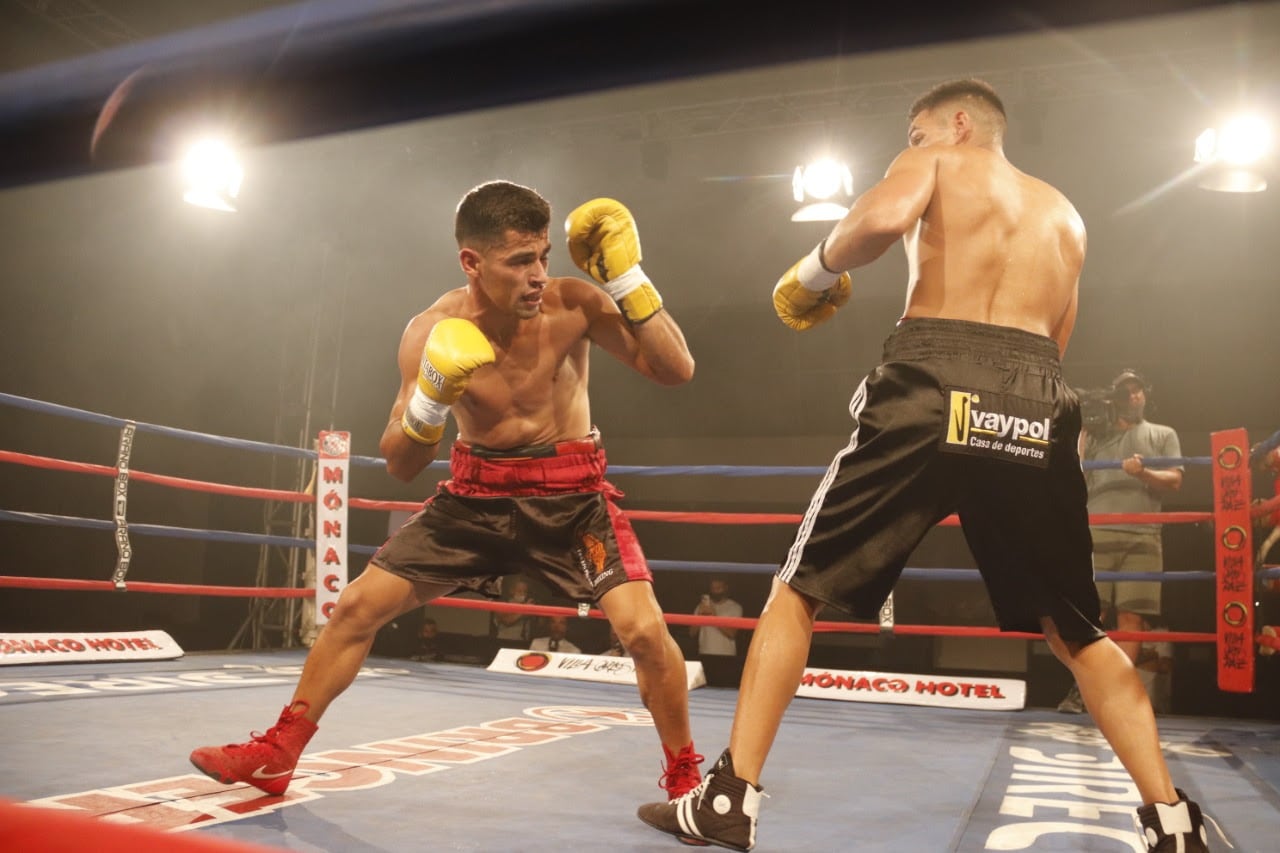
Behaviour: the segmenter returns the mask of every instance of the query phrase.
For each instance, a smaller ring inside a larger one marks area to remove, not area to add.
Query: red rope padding
[[[61,460],[4,450],[0,450],[0,461],[25,465],[30,467],[114,476],[118,472],[113,468],[102,465]]]
[[[631,521],[652,521],[682,523],[728,524],[738,525],[799,523],[802,519],[801,514],[702,512],[690,512],[643,510],[624,510],[624,515]],[[1097,525],[1121,524],[1190,523],[1213,521],[1213,514],[1209,512],[1168,512],[1164,513],[1114,513],[1094,514],[1089,516],[1090,523]],[[950,515],[941,520],[938,526],[960,526],[958,515]]]
[[[994,627],[965,626],[895,625],[891,633],[900,635],[994,637],[1017,639],[1043,639],[1042,633],[1006,632]],[[437,598],[430,604],[457,608],[551,616],[577,616],[580,612],[573,608],[493,602],[487,600],[452,598]],[[1159,642],[1216,642],[1216,634],[1191,632],[1117,632],[1107,633],[1113,640]],[[714,626],[751,630],[757,626],[759,619],[744,617],[714,617],[668,613],[663,617],[668,624]],[[832,633],[880,633],[880,625],[871,623],[829,622],[817,621],[814,626],[815,632]],[[604,612],[593,608],[587,614],[590,618],[605,619]]]
[[[791,513],[749,513],[631,510],[623,512],[630,520],[718,524],[792,524],[801,522],[803,515]],[[311,494],[282,490],[235,486],[148,473],[131,469],[130,479],[189,490],[300,503],[315,500]],[[110,466],[70,461],[0,450],[0,462],[9,462],[47,469],[79,472],[114,477],[118,471]],[[1186,523],[1212,520],[1212,513],[1183,512],[1179,513],[1119,513],[1090,515],[1090,522],[1104,524],[1135,523]],[[422,502],[351,498],[350,507],[373,510],[401,510],[416,511],[422,508]],[[939,523],[943,526],[957,526],[960,520],[953,514]],[[1279,498],[1260,505],[1258,515],[1269,512],[1265,507],[1272,503],[1280,504]]]
[[[314,589],[215,586],[141,582],[129,582],[126,591],[135,592],[206,595],[236,597],[297,598],[315,597]],[[431,601],[433,605],[496,612],[512,612],[540,616],[580,616],[576,608],[545,605],[525,605],[476,599],[442,597]],[[963,626],[895,625],[892,632],[897,635],[995,637],[1015,639],[1042,639],[1040,633],[1006,632],[994,627]],[[55,590],[117,591],[112,582],[106,581],[0,576],[0,587]],[[1215,642],[1216,634],[1185,632],[1110,632],[1108,636],[1119,641],[1177,642]],[[757,625],[759,619],[743,617],[713,617],[668,613],[663,616],[668,624],[730,627],[752,631]],[[817,621],[814,627],[816,633],[880,633],[879,624]],[[600,609],[591,609],[586,616],[596,619],[606,619],[605,615]]]
[[[129,581],[125,591],[136,592],[174,594],[193,594],[229,597],[298,598],[310,598],[315,596],[315,589],[215,586]],[[0,587],[32,589],[96,591],[118,591],[113,582],[70,579],[0,576]]]
[[[802,521],[802,515],[791,513],[749,513],[630,510],[623,513],[632,521],[737,525],[793,524]],[[192,491],[297,503],[309,503],[315,499],[311,494],[286,490],[237,486],[130,470],[129,479]],[[115,477],[118,471],[113,467],[0,450],[0,462],[7,462],[39,468]],[[1098,525],[1147,523],[1196,523],[1213,520],[1213,514],[1208,512],[1168,512],[1164,513],[1115,513],[1089,515],[1090,523]],[[349,506],[360,509],[415,512],[422,508],[422,502],[352,498]],[[1280,509],[1280,495],[1254,506],[1251,513],[1255,518],[1264,516]],[[939,526],[959,526],[958,516],[952,514],[939,522]]]
[[[1153,512],[1151,513],[1114,513],[1090,514],[1089,519],[1091,525],[1134,524],[1156,524],[1160,523],[1171,524],[1208,522],[1213,521],[1215,515],[1211,512]]]
[[[793,513],[751,513],[624,510],[624,516],[633,521],[736,525],[797,524],[802,521],[802,515]],[[185,490],[296,503],[310,503],[315,497],[306,493],[282,490],[228,485],[130,470],[130,480],[170,486]],[[1166,513],[1115,513],[1090,515],[1090,523],[1099,525],[1118,524],[1193,523],[1211,521],[1214,514],[1206,512],[1170,512]],[[70,461],[0,450],[0,462],[8,462],[46,469],[68,471],[115,477],[117,470],[109,466]],[[415,512],[422,508],[422,502],[351,498],[349,504],[353,509]],[[1255,516],[1261,516],[1280,506],[1279,497],[1259,505],[1254,511]],[[951,515],[941,521],[938,526],[959,526],[959,516]]]
[[[624,510],[623,514],[631,521],[707,524],[736,525],[797,524],[804,518],[800,513],[747,513],[645,510]],[[1212,521],[1214,515],[1209,512],[1170,512],[1166,513],[1111,513],[1090,515],[1090,523],[1100,525],[1116,524],[1195,523]],[[348,502],[351,508],[392,511],[399,510],[415,512],[422,508],[422,502],[396,501],[353,498]],[[949,515],[940,522],[938,526],[960,526],[958,515]]]
[[[298,492],[261,488],[236,486],[162,475],[130,469],[129,474],[130,480],[170,486],[185,490],[296,503],[309,503],[314,501],[314,495]],[[0,462],[8,462],[46,469],[76,472],[115,477],[118,472],[113,467],[88,463],[68,461],[0,450]]]

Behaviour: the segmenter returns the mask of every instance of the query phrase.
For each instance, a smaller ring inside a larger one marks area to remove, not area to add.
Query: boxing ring
[[[0,627],[0,736],[6,772],[0,792],[0,848],[19,850],[137,849],[308,850],[555,850],[582,843],[609,850],[675,850],[677,845],[634,819],[635,806],[657,797],[658,756],[651,726],[631,684],[375,656],[326,715],[287,794],[273,798],[244,785],[224,786],[189,768],[189,750],[261,727],[288,697],[306,655],[303,648],[184,652],[163,631],[9,633]],[[767,792],[757,850],[1139,850],[1130,817],[1138,795],[1091,721],[1016,701],[1005,707],[987,700],[1012,697],[990,673],[921,675],[814,667],[789,710],[764,777]],[[5,595],[72,591],[101,596],[212,596],[294,604],[299,638],[321,623],[346,581],[347,563],[372,553],[376,545],[346,541],[347,513],[415,510],[418,504],[349,495],[350,468],[379,468],[381,459],[351,455],[345,433],[323,433],[314,450],[178,430],[0,393],[5,410],[66,419],[117,435],[115,459],[68,460],[0,448],[5,466],[111,480],[110,498],[97,518],[0,507],[0,523],[95,531],[115,544],[115,560],[92,561],[96,579],[30,576],[8,566],[0,580]],[[1280,432],[1251,446],[1242,429],[1213,434],[1211,456],[1147,461],[1154,467],[1206,465],[1213,469],[1214,501],[1210,511],[1093,517],[1094,523],[1150,522],[1211,527],[1215,562],[1208,570],[1097,574],[1099,580],[1152,579],[1199,588],[1216,630],[1112,633],[1113,638],[1191,644],[1213,652],[1217,682],[1200,688],[1247,695],[1275,679],[1276,630],[1255,612],[1255,598],[1275,595],[1280,568],[1265,561],[1280,510],[1280,496],[1255,502],[1250,468],[1276,454]],[[1161,716],[1161,734],[1173,777],[1212,816],[1236,851],[1271,851],[1280,817],[1280,721],[1274,708],[1253,718]],[[148,536],[215,542],[306,554],[309,586],[232,586],[135,579],[157,570],[136,558],[134,542]],[[153,437],[297,459],[316,473],[305,491],[270,489],[183,478],[132,467],[133,450]],[[193,528],[137,520],[129,514],[133,484],[296,506],[309,515],[315,536]],[[891,600],[877,622],[819,621],[821,635],[1036,640],[988,626],[905,624],[896,619]],[[727,742],[737,691],[702,686],[690,691],[691,722],[698,747],[706,754]],[[822,467],[612,465],[610,478],[695,476],[734,477],[820,477]],[[799,514],[625,510],[631,521],[657,524],[794,526]],[[776,564],[649,559],[656,576],[677,572],[768,576]],[[515,605],[463,597],[437,602],[438,606],[600,619],[595,609]],[[976,569],[907,568],[904,580],[949,584],[978,582]],[[671,626],[719,624],[749,630],[756,620],[690,616],[664,603]]]

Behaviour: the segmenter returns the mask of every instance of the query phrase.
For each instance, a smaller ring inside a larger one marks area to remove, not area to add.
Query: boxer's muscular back
[[[1075,320],[1078,281],[1085,253],[1085,233],[1082,221],[1070,202],[1053,187],[1014,168],[1002,155],[989,149],[970,146],[939,147],[934,192],[915,230],[905,237],[910,274],[905,317],[934,317],[965,320],[1014,327],[1053,338],[1064,352]]]

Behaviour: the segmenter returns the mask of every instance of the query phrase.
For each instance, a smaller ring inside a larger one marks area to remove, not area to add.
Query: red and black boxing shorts
[[[616,504],[623,494],[604,478],[607,466],[604,450],[595,434],[584,439],[505,450],[491,450],[456,440],[451,451],[451,478],[372,556],[371,563],[411,581],[448,585],[498,598],[501,576],[518,573],[538,579],[573,602],[595,601],[619,583],[653,580],[633,529]]]

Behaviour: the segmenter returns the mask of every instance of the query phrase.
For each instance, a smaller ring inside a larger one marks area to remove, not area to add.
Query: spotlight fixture
[[[234,201],[238,196],[243,176],[243,169],[233,149],[222,140],[209,138],[198,141],[190,147],[183,161],[183,171],[187,188],[183,195],[184,201],[196,206],[227,212],[236,212]]]
[[[1272,140],[1271,128],[1265,120],[1255,114],[1235,117],[1220,129],[1207,127],[1196,139],[1194,159],[1201,167],[1202,173],[1198,181],[1199,187],[1216,191],[1241,193],[1260,192],[1268,188],[1262,165],[1271,150]]]
[[[804,205],[790,217],[793,222],[827,221],[839,220],[847,213],[848,207],[831,199],[842,193],[846,199],[853,196],[852,175],[847,164],[827,158],[815,161],[805,166],[796,166],[793,174],[792,187],[794,200]]]

